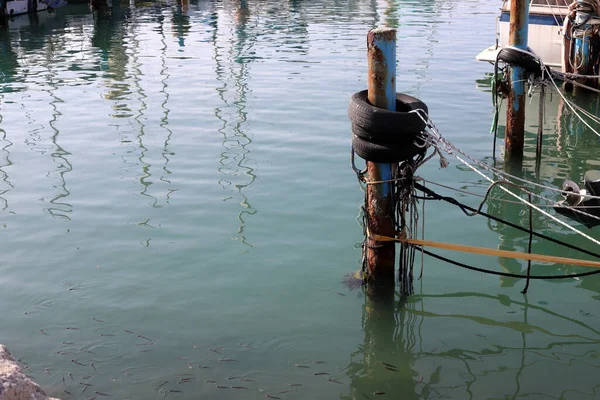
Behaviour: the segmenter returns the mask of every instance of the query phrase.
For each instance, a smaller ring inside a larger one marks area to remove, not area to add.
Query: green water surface
[[[349,95],[366,87],[366,33],[375,26],[398,27],[398,90],[425,100],[438,129],[453,143],[476,159],[492,163],[490,64],[476,62],[474,56],[495,41],[495,23],[500,1],[388,0],[240,1],[113,2],[113,9],[91,11],[85,3],[15,19],[0,34],[0,343],[6,344],[28,373],[51,395],[63,398],[174,399],[390,399],[592,399],[599,398],[600,280],[593,278],[533,282],[527,295],[521,294],[525,281],[467,271],[426,256],[422,280],[415,280],[415,295],[388,308],[371,302],[360,289],[351,290],[342,283],[345,275],[360,269],[362,233],[360,211],[364,195],[350,166],[350,124],[346,114]],[[523,177],[557,188],[566,178],[579,182],[586,170],[599,168],[599,138],[566,111],[557,95],[547,97],[542,166],[535,172],[536,95],[529,106]],[[424,213],[426,239],[519,251],[526,250],[528,235],[481,217],[466,217],[456,206],[430,201]],[[449,155],[450,167],[441,170],[435,158],[417,171],[425,179],[482,196],[489,183]],[[525,227],[528,223],[528,210],[497,191],[483,209]],[[509,259],[440,252],[459,261],[498,271],[524,272],[527,264]],[[536,212],[535,230],[596,252],[597,246]],[[535,239],[534,252],[571,257],[582,255]],[[560,274],[585,270],[563,265],[539,264],[534,273]],[[434,189],[476,207],[482,198],[449,189]],[[575,100],[595,113],[596,97],[579,97]],[[501,121],[497,157],[501,167],[503,126]],[[556,192],[540,189],[537,193],[559,200]],[[596,239],[600,233],[572,223]],[[420,275],[421,256],[414,265]]]

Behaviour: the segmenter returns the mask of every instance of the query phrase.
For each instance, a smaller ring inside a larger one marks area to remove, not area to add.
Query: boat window
[[[532,0],[531,4],[534,5],[541,5],[560,6],[567,6],[573,1],[571,0]]]

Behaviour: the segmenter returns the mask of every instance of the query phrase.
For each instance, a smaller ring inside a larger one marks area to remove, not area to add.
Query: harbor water
[[[350,95],[367,87],[366,35],[370,28],[384,26],[397,27],[397,89],[427,103],[431,118],[444,137],[475,159],[493,164],[491,65],[475,61],[475,54],[494,43],[499,2],[430,0],[238,0],[201,0],[186,2],[113,2],[113,7],[91,11],[87,4],[71,4],[54,11],[14,17],[0,34],[0,343],[7,345],[26,372],[52,396],[63,398],[173,399],[467,399],[598,399],[600,356],[600,280],[594,277],[532,282],[527,295],[521,293],[526,281],[465,270],[419,253],[415,263],[415,293],[390,308],[372,304],[361,289],[347,284],[347,276],[361,269],[363,191],[350,165],[351,129],[346,112]],[[536,172],[537,94],[529,99],[523,177],[549,187],[560,187],[565,178],[580,183],[586,170],[600,169],[598,137],[569,112],[559,95],[547,96],[542,163]],[[430,200],[419,216],[425,239],[526,252],[529,235],[480,216],[469,217],[450,204]],[[442,170],[436,157],[417,171],[432,189],[477,208],[489,183],[449,154],[449,167]],[[496,271],[524,273],[528,264],[511,259],[438,251],[453,260]],[[484,211],[528,228],[529,210],[495,190]],[[535,211],[534,230],[597,253],[597,245]],[[533,252],[575,258],[582,254],[536,238]],[[539,262],[532,273],[562,275],[587,269]],[[580,95],[571,101],[597,113],[598,98]],[[502,167],[504,121],[501,116],[496,165]],[[598,240],[600,232],[560,217]],[[560,201],[559,193],[538,187],[536,193]]]

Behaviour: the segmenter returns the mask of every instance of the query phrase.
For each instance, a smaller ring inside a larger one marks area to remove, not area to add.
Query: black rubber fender
[[[348,115],[353,124],[359,128],[355,134],[364,139],[376,142],[394,143],[398,141],[403,142],[406,140],[401,136],[415,136],[420,133],[425,129],[426,125],[425,121],[416,113],[412,113],[409,111],[421,110],[421,114],[425,120],[427,120],[428,108],[423,102],[414,97],[400,93],[396,93],[396,110],[392,111],[376,107],[370,104],[368,100],[368,90],[363,90],[352,95],[350,101],[348,109]]]
[[[393,135],[393,132],[389,132],[386,134],[375,135],[370,131],[368,131],[361,127],[355,124],[352,124],[352,133],[360,138],[364,140],[377,143],[378,142],[396,144],[410,145],[418,138],[424,137],[424,133],[423,131],[416,133],[400,131]]]
[[[522,68],[529,73],[532,73],[537,76],[542,74],[541,66],[538,60],[534,57],[526,53],[520,51],[516,49],[508,47],[501,49],[499,54],[498,59],[510,65],[518,66]],[[528,49],[529,53],[533,50]]]
[[[399,163],[411,159],[417,155],[425,152],[426,148],[421,148],[414,144],[414,141],[420,145],[425,143],[424,138],[416,138],[413,142],[400,144],[398,143],[376,143],[365,140],[353,134],[352,143],[352,148],[356,154],[367,161],[383,163]]]

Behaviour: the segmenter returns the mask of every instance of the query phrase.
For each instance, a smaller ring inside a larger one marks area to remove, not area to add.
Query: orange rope
[[[600,268],[600,262],[586,260],[552,256],[515,251],[501,250],[464,245],[424,240],[400,238],[394,238],[370,233],[369,236],[376,241],[387,242],[394,241],[392,242],[406,243],[410,244],[449,250],[494,256],[518,259],[544,262],[575,265]]]

